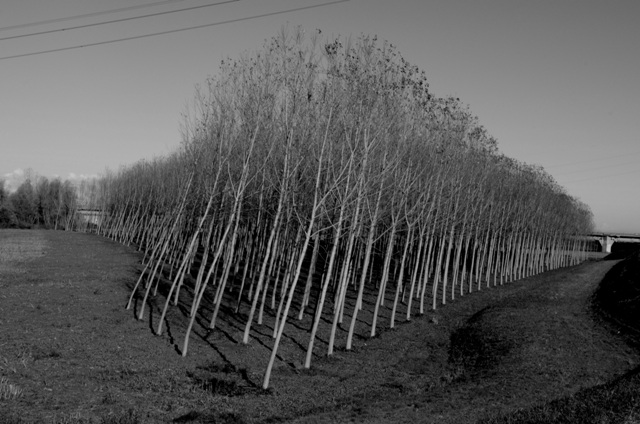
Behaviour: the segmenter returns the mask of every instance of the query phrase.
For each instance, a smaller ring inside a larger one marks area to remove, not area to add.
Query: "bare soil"
[[[37,422],[71,423],[188,422],[276,423],[281,422],[385,422],[466,423],[496,417],[604,384],[639,366],[640,354],[592,311],[591,296],[615,261],[594,261],[473,293],[368,339],[372,299],[366,300],[353,351],[344,351],[346,329],[340,329],[337,353],[326,358],[329,316],[322,322],[311,370],[302,369],[312,309],[301,322],[292,317],[288,323],[269,391],[260,388],[272,344],[273,313],[267,310],[264,325],[254,327],[249,345],[242,345],[241,338],[248,306],[245,301],[238,316],[224,308],[215,330],[207,329],[212,310],[204,307],[185,358],[180,355],[190,300],[188,291],[167,318],[164,336],[153,335],[164,299],[163,291],[149,302],[144,320],[139,321],[124,307],[141,269],[141,255],[130,248],[96,236],[71,232],[0,230],[0,378],[20,389],[19,395],[0,397],[0,423]],[[388,326],[391,302],[386,303],[379,328]]]

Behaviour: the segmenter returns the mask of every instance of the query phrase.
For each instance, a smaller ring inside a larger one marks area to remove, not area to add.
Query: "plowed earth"
[[[159,295],[149,301],[143,321],[135,320],[134,311],[124,307],[141,269],[141,255],[132,249],[96,236],[70,232],[0,230],[0,378],[21,393],[0,397],[0,423],[37,422],[74,423],[105,422],[231,422],[235,423],[314,422],[409,422],[465,423],[490,418],[576,393],[582,389],[603,384],[639,366],[640,352],[631,347],[592,311],[591,296],[615,261],[594,261],[466,295],[438,309],[404,322],[372,339],[368,335],[373,298],[366,299],[353,351],[344,351],[346,330],[339,330],[336,354],[325,357],[331,317],[324,318],[309,371],[302,368],[312,308],[301,322],[290,316],[269,390],[260,389],[272,343],[273,313],[267,309],[264,324],[254,326],[250,345],[240,343],[249,304],[245,300],[236,316],[223,308],[215,330],[207,329],[212,310],[203,308],[186,357],[180,356],[191,298],[188,290],[166,318],[166,332],[161,336],[154,335],[167,284],[161,285]],[[386,302],[378,328],[388,327],[391,302]],[[234,293],[230,293],[226,304],[235,306]],[[348,329],[351,306],[343,324]]]

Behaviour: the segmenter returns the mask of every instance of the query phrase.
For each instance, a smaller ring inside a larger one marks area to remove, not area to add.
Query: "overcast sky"
[[[317,29],[328,35],[374,34],[395,44],[407,60],[425,70],[432,90],[437,96],[454,95],[467,104],[497,141],[502,152],[516,159],[545,167],[568,192],[591,206],[599,231],[640,233],[640,0],[353,0],[328,4],[330,0],[240,0],[208,7],[78,29],[71,27],[223,2],[219,0],[7,0],[0,7],[0,175],[10,186],[19,181],[28,167],[44,177],[82,178],[173,151],[180,141],[181,114],[193,96],[195,85],[216,74],[220,60],[258,49],[284,25],[302,25],[308,32]],[[209,24],[202,28],[110,43],[105,42]],[[26,37],[12,37],[59,29],[68,30]],[[14,57],[49,50],[59,51],[19,57]],[[320,7],[278,13],[314,5]],[[125,8],[117,13],[96,13]],[[64,19],[87,14],[84,18]]]

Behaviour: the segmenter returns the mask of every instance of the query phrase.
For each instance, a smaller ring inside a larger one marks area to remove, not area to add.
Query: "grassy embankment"
[[[573,395],[561,398],[550,402],[494,419],[479,421],[484,424],[523,423],[621,423],[628,424],[640,422],[640,366],[613,380],[613,381],[583,390]],[[592,298],[592,307],[595,318],[604,321],[611,331],[620,335],[633,347],[640,349],[640,251],[635,251],[613,267],[607,274]],[[614,253],[608,259],[619,259],[621,255]]]

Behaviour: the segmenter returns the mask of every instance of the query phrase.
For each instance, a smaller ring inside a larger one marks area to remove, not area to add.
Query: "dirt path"
[[[257,390],[265,366],[272,323],[256,326],[250,346],[239,344],[241,318],[226,317],[214,332],[197,331],[186,359],[175,352],[186,323],[178,307],[169,315],[170,330],[161,337],[154,336],[150,328],[158,312],[147,313],[144,321],[136,321],[124,306],[137,275],[139,257],[132,250],[101,238],[83,234],[44,231],[1,231],[0,242],[0,376],[23,389],[20,397],[0,402],[0,418],[13,417],[28,422],[56,422],[79,423],[97,422],[129,410],[142,422],[277,422],[420,422],[465,423],[549,400],[611,379],[640,364],[640,356],[594,319],[589,308],[589,296],[614,262],[593,262],[471,294],[372,339],[358,338],[353,352],[339,350],[330,358],[324,357],[322,339],[310,371],[296,366],[304,356],[306,322],[291,321],[269,392]],[[388,324],[388,309],[381,316],[382,327]]]

